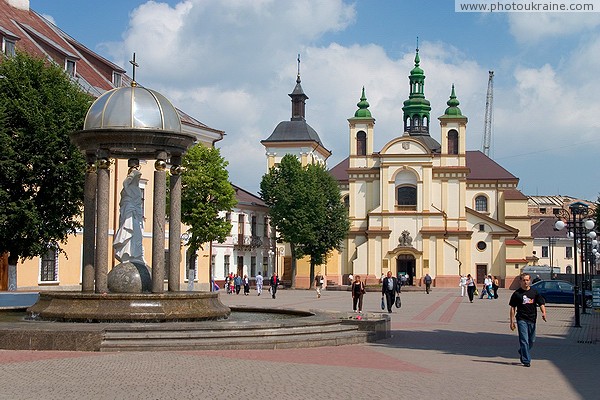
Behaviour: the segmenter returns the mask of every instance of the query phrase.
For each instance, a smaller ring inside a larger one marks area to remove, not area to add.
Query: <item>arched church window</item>
[[[488,204],[487,197],[483,195],[480,195],[476,197],[475,202],[475,207],[476,211],[483,212],[487,212],[488,210]]]
[[[448,132],[448,154],[452,154],[454,155],[458,154],[458,132],[453,129]]]
[[[357,143],[356,141],[357,147],[357,155],[360,156],[365,156],[366,154],[366,133],[363,131],[359,131],[357,134]]]
[[[409,207],[413,208],[417,206],[417,177],[414,172],[407,170],[402,170],[395,176],[396,203],[398,206]]]
[[[417,206],[417,191],[416,186],[404,185],[406,186],[401,186],[397,188],[397,204],[401,206]]]
[[[415,127],[419,127],[420,125],[420,121],[418,116],[414,116],[413,119],[413,123],[411,124]]]
[[[350,205],[349,195],[347,195],[343,197],[343,203],[346,208],[349,209]]]

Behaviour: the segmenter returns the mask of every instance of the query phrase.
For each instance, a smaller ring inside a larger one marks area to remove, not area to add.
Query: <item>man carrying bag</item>
[[[393,277],[391,271],[387,271],[387,276],[383,279],[382,284],[382,302],[385,296],[388,313],[392,313],[392,308],[395,303],[395,298],[399,291],[399,287],[397,279]]]

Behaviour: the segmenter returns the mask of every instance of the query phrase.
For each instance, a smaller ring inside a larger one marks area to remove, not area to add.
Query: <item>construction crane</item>
[[[493,105],[493,81],[494,71],[489,71],[489,75],[487,91],[486,100],[485,112],[484,125],[484,133],[483,137],[482,150],[485,155],[489,157],[490,147],[491,143],[492,129]]]

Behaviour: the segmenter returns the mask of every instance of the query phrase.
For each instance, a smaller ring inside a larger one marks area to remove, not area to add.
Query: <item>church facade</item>
[[[462,114],[453,85],[444,115],[439,117],[440,143],[432,137],[433,124],[430,117],[431,105],[424,95],[425,78],[417,49],[414,66],[409,77],[410,95],[403,105],[403,135],[392,139],[378,151],[374,151],[375,119],[371,114],[364,89],[355,115],[349,119],[350,156],[330,170],[340,184],[344,200],[348,207],[351,228],[342,252],[333,257],[327,267],[329,280],[345,283],[349,274],[366,276],[371,282],[391,270],[395,275],[406,274],[410,284],[419,284],[426,273],[432,276],[436,286],[454,287],[458,285],[460,275],[472,274],[481,283],[487,273],[498,277],[509,287],[522,267],[532,262],[532,242],[526,197],[517,189],[518,179],[481,152],[466,150],[467,117]]]

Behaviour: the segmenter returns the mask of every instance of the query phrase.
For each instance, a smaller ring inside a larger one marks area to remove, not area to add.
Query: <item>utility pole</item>
[[[489,157],[490,148],[491,144],[493,111],[493,81],[494,71],[489,71],[488,87],[487,90],[485,111],[484,126],[484,132],[483,139],[482,150],[485,155]]]

